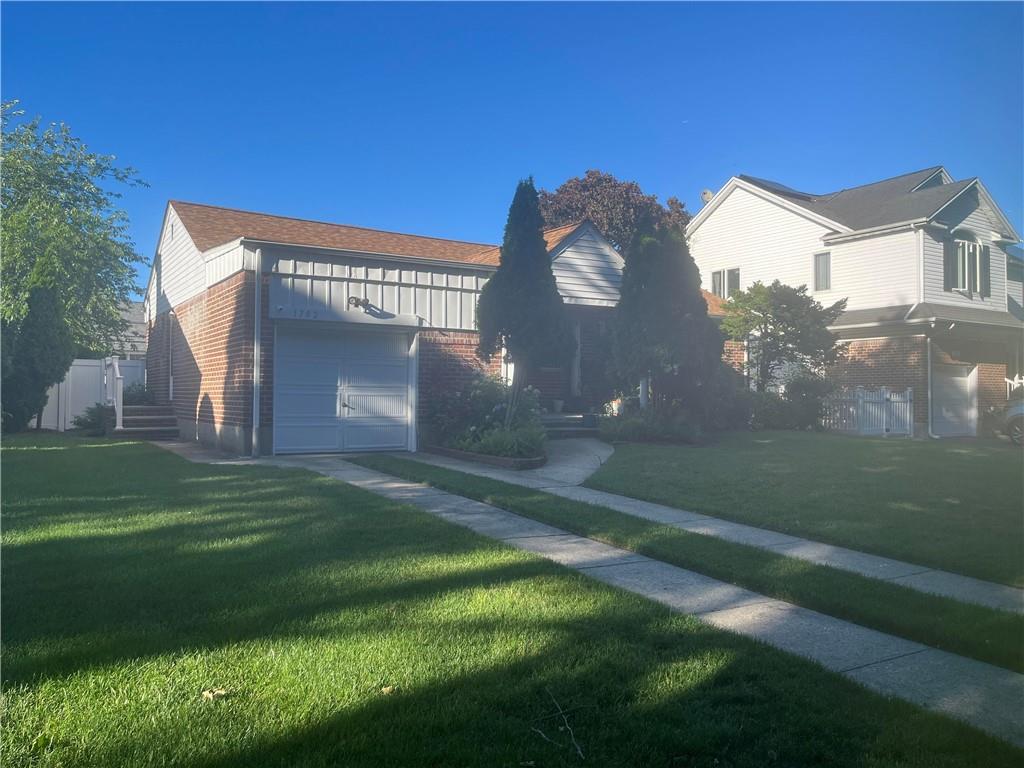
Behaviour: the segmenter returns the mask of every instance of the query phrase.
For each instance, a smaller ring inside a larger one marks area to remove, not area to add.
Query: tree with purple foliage
[[[548,227],[562,226],[589,218],[618,251],[624,252],[632,241],[643,224],[675,228],[682,232],[690,218],[683,203],[675,197],[670,197],[663,206],[654,195],[645,194],[635,181],[621,181],[610,174],[591,168],[584,176],[568,179],[554,191],[541,190],[539,197],[541,213]]]

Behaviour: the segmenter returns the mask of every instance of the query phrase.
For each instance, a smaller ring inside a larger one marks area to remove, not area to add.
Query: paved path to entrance
[[[771,551],[790,557],[851,572],[918,590],[988,607],[1024,614],[1024,590],[802,538],[773,531],[580,486],[613,452],[612,447],[591,437],[549,441],[549,462],[537,470],[519,471],[507,470],[428,453],[394,454],[400,457],[544,491],[559,496],[601,506],[658,523]]]
[[[818,613],[625,550],[619,549],[482,503],[350,464],[338,456],[296,456],[249,460],[230,460],[192,444],[161,444],[193,461],[241,465],[257,463],[311,470],[400,502],[411,504],[445,520],[572,568],[594,579],[652,599],[677,612],[691,614],[710,625],[751,637],[787,652],[808,658],[877,692],[900,698],[964,721],[1019,746],[1024,746],[1024,675],[939,650]]]

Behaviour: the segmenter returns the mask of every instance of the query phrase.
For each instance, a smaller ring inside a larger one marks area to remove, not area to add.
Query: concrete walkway
[[[677,612],[691,614],[710,625],[744,635],[816,662],[882,694],[894,696],[959,719],[1018,746],[1024,746],[1024,675],[843,621],[555,528],[475,501],[350,464],[338,456],[301,456],[230,460],[192,444],[161,444],[192,461],[240,465],[256,463],[307,469],[403,503],[411,504],[450,522],[585,573],[589,577],[652,599]]]
[[[543,468],[526,471],[506,470],[429,453],[395,454],[400,457],[544,491],[559,496],[608,508],[664,525],[776,552],[786,556],[855,573],[968,603],[1024,614],[1024,590],[841,547],[826,544],[773,531],[580,486],[613,452],[612,447],[593,438],[577,438],[549,442],[549,461]]]

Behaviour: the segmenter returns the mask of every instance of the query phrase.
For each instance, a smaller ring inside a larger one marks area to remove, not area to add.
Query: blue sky
[[[2,8],[2,97],[19,98],[28,112],[68,123],[95,150],[115,154],[150,183],[149,189],[129,191],[124,200],[140,252],[151,258],[165,201],[172,198],[467,240],[498,242],[515,182],[528,174],[549,189],[593,166],[637,182],[660,198],[677,195],[694,211],[702,188],[716,189],[733,174],[748,173],[819,193],[943,163],[956,178],[979,175],[1018,229],[1024,231],[1024,83],[1023,4],[519,4],[32,4],[4,2]]]

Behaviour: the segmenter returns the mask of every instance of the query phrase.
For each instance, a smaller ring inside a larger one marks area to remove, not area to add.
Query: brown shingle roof
[[[177,213],[196,246],[201,251],[241,238],[298,245],[476,264],[497,265],[497,257],[490,254],[495,247],[487,244],[450,240],[264,214],[180,201],[170,201],[171,205]]]
[[[708,291],[701,289],[708,308],[708,315],[714,317],[724,317],[726,313],[725,308],[725,300],[722,298]]]
[[[556,249],[560,243],[582,225],[584,221],[579,221],[574,223],[544,230],[543,234],[546,246],[549,253]],[[493,246],[479,255],[488,260],[484,263],[492,263],[496,266],[500,261],[500,246]]]

